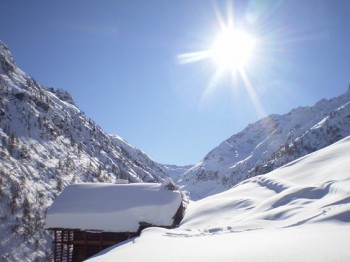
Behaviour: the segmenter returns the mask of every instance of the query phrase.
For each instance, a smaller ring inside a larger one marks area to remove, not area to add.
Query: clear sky
[[[183,165],[198,162],[212,149],[224,140],[243,129],[246,125],[272,113],[283,114],[295,107],[311,105],[323,98],[338,96],[347,90],[350,79],[350,0],[344,0],[250,0],[229,2],[224,1],[188,0],[73,0],[48,1],[40,0],[0,0],[0,38],[11,50],[19,67],[44,85],[68,90],[80,108],[107,132],[119,135],[158,162]],[[179,57],[183,54],[205,50],[211,47],[220,30],[220,17],[224,24],[232,16],[235,25],[254,36],[256,40],[255,51],[245,69],[244,77],[238,73],[233,79],[230,73],[224,72],[218,76],[218,66],[210,58],[191,63],[180,63]]]

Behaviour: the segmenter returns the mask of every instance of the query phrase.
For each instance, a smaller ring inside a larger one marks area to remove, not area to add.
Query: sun
[[[221,14],[220,9],[213,1],[213,5],[218,30],[216,35],[209,35],[209,38],[203,42],[203,48],[191,52],[181,53],[177,56],[179,64],[185,64],[206,61],[215,66],[205,67],[210,69],[214,68],[213,75],[210,77],[201,97],[200,101],[208,101],[212,94],[220,88],[228,87],[233,90],[236,95],[238,89],[242,88],[246,90],[251,100],[259,115],[265,115],[265,111],[261,103],[253,81],[256,76],[262,68],[261,62],[265,60],[266,55],[263,48],[266,43],[264,39],[259,34],[253,33],[257,28],[252,27],[249,23],[242,23],[234,16],[233,1],[228,1],[226,10],[228,14],[226,18]],[[227,82],[228,78],[232,81]]]
[[[210,56],[220,68],[227,69],[234,71],[241,70],[245,67],[253,56],[256,40],[250,35],[244,31],[236,29],[224,29],[221,33],[216,39],[213,45],[210,50]]]
[[[247,68],[250,61],[254,58],[257,44],[258,43],[257,39],[247,32],[242,29],[231,27],[233,26],[223,26],[211,46],[207,49],[178,55],[179,62],[182,64],[190,63],[208,59],[213,60],[220,71],[230,70],[232,73],[241,71]]]

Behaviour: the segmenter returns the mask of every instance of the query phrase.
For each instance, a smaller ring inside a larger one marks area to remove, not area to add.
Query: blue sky
[[[311,105],[323,98],[338,96],[347,90],[350,79],[350,0],[325,0],[305,1],[297,0],[235,1],[230,3],[226,1],[186,0],[168,1],[164,0],[106,1],[76,0],[46,1],[42,0],[20,1],[1,0],[0,5],[0,39],[10,48],[17,63],[22,69],[44,85],[68,90],[80,108],[107,132],[120,135],[130,143],[142,150],[157,162],[184,165],[198,162],[212,149],[224,140],[243,129],[246,125],[272,113],[284,114],[294,107]],[[258,110],[240,76],[233,82],[229,74],[224,74],[215,82],[213,91],[207,96],[202,95],[212,81],[218,67],[208,59],[189,64],[180,64],[178,58],[180,54],[202,50],[210,47],[220,29],[215,10],[219,10],[223,20],[227,19],[227,13],[233,14],[236,25],[250,32],[258,39],[257,54],[246,68],[246,74],[263,110]]]

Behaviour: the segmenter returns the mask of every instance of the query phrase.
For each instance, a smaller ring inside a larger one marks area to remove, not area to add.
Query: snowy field
[[[190,204],[186,212],[185,218],[179,228],[171,230],[156,228],[150,228],[143,231],[141,236],[113,247],[89,260],[90,262],[103,261],[249,261],[350,261],[350,136],[339,142],[319,151],[297,160],[266,175],[252,178],[244,181],[228,191]]]

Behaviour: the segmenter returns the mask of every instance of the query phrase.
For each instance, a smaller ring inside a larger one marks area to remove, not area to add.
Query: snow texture
[[[175,262],[180,261],[350,261],[349,239],[350,227],[350,136],[339,142],[292,162],[265,175],[247,179],[228,191],[191,203],[186,211],[184,219],[179,228],[170,230],[158,228],[145,229],[139,237],[115,246],[91,258],[88,262],[131,261],[148,261],[152,262],[161,261]]]
[[[169,227],[173,225],[173,218],[182,202],[182,198],[179,191],[171,191],[167,189],[160,184],[148,183],[120,184],[119,185],[103,183],[98,184],[94,183],[89,183],[85,184],[76,184],[67,186],[61,194],[57,198],[47,212],[46,223],[46,228],[59,228],[89,230],[93,230],[111,232],[137,232],[141,222],[153,225]]]

